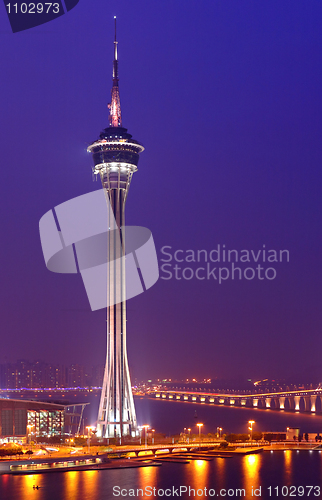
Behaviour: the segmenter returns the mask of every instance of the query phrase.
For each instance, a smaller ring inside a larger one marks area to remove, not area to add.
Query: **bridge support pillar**
[[[229,401],[230,405],[234,405],[235,403],[235,399],[230,399]]]
[[[310,396],[306,396],[305,398],[304,396],[305,410],[306,411],[310,411],[311,407],[311,405]]]
[[[247,400],[243,399],[241,401],[241,406],[246,406],[246,401]]]
[[[289,406],[290,411],[291,410],[294,409],[294,399],[293,397],[289,397],[287,398],[286,398],[288,402]]]
[[[258,407],[258,399],[256,398],[252,400],[252,403],[253,407]]]
[[[279,400],[279,405],[280,409],[284,409],[285,407],[285,397],[280,397]]]
[[[271,406],[271,398],[265,398],[265,404],[266,408],[270,408]]]
[[[295,411],[299,411],[300,409],[300,396],[294,396],[294,401]]]
[[[311,412],[315,412],[316,410],[316,400],[317,396],[316,395],[312,395],[310,396],[311,406]]]

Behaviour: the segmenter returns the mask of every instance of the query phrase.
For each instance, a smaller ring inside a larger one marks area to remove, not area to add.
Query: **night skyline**
[[[321,3],[279,2],[226,5],[225,1],[200,3],[164,2],[156,6],[146,0],[135,5],[124,1],[110,8],[101,0],[94,6],[83,0],[70,13],[41,27],[12,35],[4,10],[0,20],[2,43],[1,66],[5,69],[1,83],[2,137],[2,263],[1,309],[3,345],[0,362],[40,358],[52,363],[104,364],[105,311],[91,312],[80,277],[48,273],[41,252],[37,222],[44,213],[61,202],[100,188],[91,178],[91,159],[85,149],[108,124],[107,104],[110,100],[111,64],[114,14],[118,19],[120,89],[124,125],[145,147],[127,202],[126,224],[144,226],[152,231],[159,259],[163,258],[161,248],[210,251],[217,248],[259,250],[263,248],[289,251],[290,261],[276,264],[276,280],[226,281],[220,285],[214,280],[159,280],[150,290],[128,301],[128,356],[132,379],[172,377],[223,378],[283,378],[300,375],[319,377],[321,341],[321,144]]]

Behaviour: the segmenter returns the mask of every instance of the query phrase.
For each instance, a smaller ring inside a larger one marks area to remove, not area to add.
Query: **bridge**
[[[220,405],[279,410],[302,411],[316,413],[317,401],[322,409],[322,388],[319,387],[315,389],[304,389],[281,392],[263,393],[248,394],[228,393],[216,393],[201,391],[196,391],[170,390],[164,389],[149,392],[148,396],[163,400],[167,400]]]
[[[125,446],[117,448],[105,453],[108,456],[112,456],[116,455],[120,457],[125,454],[130,453],[134,454],[137,457],[141,457],[140,456],[149,458],[149,455],[158,456],[158,455],[175,453],[177,452],[181,452],[185,453],[197,451],[206,451],[210,448],[217,447],[216,452],[222,452],[218,447],[221,441],[219,440],[215,440],[207,442],[193,443],[192,442],[188,443],[187,442],[172,444],[155,444],[144,446],[145,445],[127,447]],[[260,446],[253,446],[253,449],[249,444],[247,449],[255,450]]]

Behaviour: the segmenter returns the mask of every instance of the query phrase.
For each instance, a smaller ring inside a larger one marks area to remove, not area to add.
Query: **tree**
[[[13,456],[18,454],[23,450],[19,447],[5,447],[0,449],[0,455],[1,457],[6,456]]]
[[[247,434],[238,434],[230,433],[232,434],[227,434],[225,437],[226,441],[229,442],[246,441],[250,440],[249,439],[249,435]]]
[[[238,434],[230,433],[231,434],[227,434],[225,439],[226,439],[227,442],[230,443],[236,442],[238,439]]]
[[[308,443],[308,433],[306,432],[304,436],[305,439]]]

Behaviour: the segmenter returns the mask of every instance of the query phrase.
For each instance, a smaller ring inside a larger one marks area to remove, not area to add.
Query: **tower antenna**
[[[116,34],[116,16],[114,16],[115,33],[114,42],[114,50],[113,73],[113,81],[111,95],[111,102],[108,106],[109,110],[109,123],[111,127],[121,127],[122,125],[121,110],[119,90],[118,64],[118,60],[117,45],[118,44]]]

